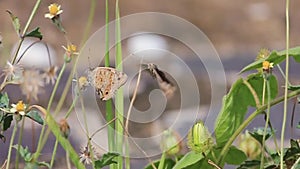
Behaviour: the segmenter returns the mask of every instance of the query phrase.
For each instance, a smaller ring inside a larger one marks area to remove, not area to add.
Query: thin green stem
[[[280,168],[283,169],[284,167],[284,147],[285,131],[287,114],[287,110],[288,92],[288,88],[289,70],[289,33],[289,0],[286,0],[286,64],[285,75],[286,79],[285,80],[284,97],[284,103],[283,118],[281,132],[281,145],[280,164]]]
[[[23,117],[22,120],[22,122],[20,130],[18,139],[17,152],[19,152],[21,144],[22,144],[22,141],[24,129],[25,121],[25,117]],[[19,153],[16,153],[16,157],[15,166],[16,164],[15,168],[19,168]]]
[[[43,1],[41,0],[37,0],[35,5],[29,17],[29,19],[28,19],[23,31],[23,32],[20,38],[21,38],[18,43],[17,49],[11,63],[14,64],[16,59],[21,46],[24,40],[24,36],[26,33],[36,13],[39,7],[41,2]]]
[[[158,168],[159,169],[163,169],[164,167],[164,166],[166,155],[165,151],[163,151],[160,161]]]
[[[218,165],[223,164],[224,160],[224,158],[230,147],[239,134],[243,131],[254,118],[260,114],[262,114],[265,109],[267,109],[268,105],[263,105],[260,107],[249,116],[239,127],[233,134],[226,143],[222,150],[218,159]],[[271,106],[275,105],[281,102],[285,99],[285,96],[282,96],[278,98],[274,100],[273,99],[270,103],[270,107]],[[293,91],[288,94],[287,98],[290,99],[294,97],[295,97],[300,94],[300,90],[295,90],[297,91]]]
[[[15,120],[15,124],[13,130],[10,141],[9,150],[8,151],[7,162],[6,169],[9,169],[10,161],[11,157],[11,153],[13,145],[14,140],[17,130],[18,127],[17,120]]]
[[[49,168],[53,168],[53,166],[56,154],[58,145],[58,140],[55,141],[55,145],[54,145],[51,159],[50,165],[51,167]]]
[[[271,95],[270,84],[268,80],[264,79],[264,85],[263,85],[265,89],[265,85],[267,88],[267,92],[268,98],[267,109],[266,120],[264,130],[262,143],[261,154],[261,158],[260,169],[263,169],[264,165],[265,143],[266,135],[269,122],[270,118],[270,105]],[[266,91],[264,90],[263,90],[264,92]]]
[[[42,127],[40,134],[39,140],[38,142],[38,146],[34,156],[34,160],[37,160],[39,156],[41,151],[45,144],[45,142],[47,140],[48,136],[49,135],[45,135],[47,136],[45,137],[44,133],[46,124],[45,123]],[[50,112],[50,110],[54,96],[57,90],[58,86],[59,83],[62,77],[64,71],[66,67],[66,63],[64,63],[62,67],[62,69],[61,69],[56,82],[53,90],[48,103],[47,110],[48,113],[47,112],[47,116],[49,112]],[[48,116],[44,117],[47,118],[47,117]],[[47,134],[49,132],[45,133]],[[45,140],[44,142],[43,140],[44,140]]]
[[[56,82],[50,97],[47,108],[47,112],[50,112],[50,110],[52,103],[54,99],[54,97],[56,93],[58,86],[63,74],[66,67],[66,63],[64,61],[64,63],[61,70],[59,74]]]
[[[73,100],[72,104],[69,108],[65,116],[65,119],[67,119],[75,106],[75,105],[77,101],[79,96],[77,95],[79,94],[76,94],[74,99]]]

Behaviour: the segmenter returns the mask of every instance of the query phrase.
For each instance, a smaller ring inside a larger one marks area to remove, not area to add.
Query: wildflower
[[[89,82],[87,78],[88,77],[82,76],[78,79],[78,85],[80,90],[84,90],[89,84]]]
[[[96,152],[94,147],[88,145],[83,148],[81,150],[79,158],[80,158],[80,162],[84,163],[85,164],[91,164],[93,160],[93,159],[97,159],[98,158],[97,156],[97,152]],[[93,158],[92,156],[93,154]]]
[[[23,69],[19,64],[12,65],[9,61],[7,61],[7,65],[5,69],[4,68],[4,72],[7,78],[7,80],[15,80],[20,79],[22,75]]]
[[[179,153],[182,147],[180,143],[180,141],[178,135],[174,132],[169,130],[165,130],[163,133],[161,143],[161,149],[164,151],[166,151],[166,154],[171,155],[175,155]]]
[[[196,152],[199,152],[204,153],[212,148],[213,144],[213,138],[212,138],[210,133],[206,127],[204,125],[202,121],[198,121],[200,122],[195,123],[188,133],[188,144],[189,148]]]
[[[65,54],[64,56],[65,62],[69,63],[74,55],[78,55],[77,48],[77,46],[72,44],[70,44],[66,47],[62,46],[65,50]]]
[[[70,127],[66,119],[61,119],[59,123],[60,130],[64,137],[67,138],[68,138],[68,137],[70,133]]]
[[[45,14],[45,18],[54,19],[55,17],[59,17],[59,15],[64,11],[60,9],[61,7],[61,6],[55,3],[52,3],[54,4],[50,4],[48,7],[49,11],[49,13]]]
[[[44,82],[42,77],[38,70],[25,70],[23,73],[23,75],[20,86],[21,89],[23,94],[27,96],[27,99],[33,98],[36,100],[38,100],[37,95],[40,91],[41,90],[40,88],[44,86]]]
[[[262,64],[262,68],[264,72],[270,73],[273,68],[273,63],[271,63],[268,61],[264,61]]]
[[[255,159],[260,156],[261,151],[260,144],[259,142],[250,135],[248,131],[246,131],[245,134],[243,134],[240,136],[239,147],[248,157],[249,158],[254,160]]]
[[[20,115],[24,116],[25,115],[26,105],[22,102],[24,101],[18,101],[18,103],[16,104],[11,104],[12,108],[10,110],[11,113],[18,113]]]
[[[58,68],[56,66],[52,66],[47,70],[46,70],[44,74],[42,76],[45,80],[46,82],[45,83],[47,84],[52,83],[50,84],[54,84],[56,79],[57,79],[57,77],[56,73]]]

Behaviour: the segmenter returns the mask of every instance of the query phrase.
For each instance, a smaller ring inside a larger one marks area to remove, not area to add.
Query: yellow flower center
[[[57,15],[58,11],[60,10],[60,6],[57,4],[51,4],[49,7],[49,13],[53,15]]]
[[[71,53],[72,53],[76,52],[77,48],[76,45],[70,44],[72,45],[68,45],[67,47],[67,51]]]
[[[26,110],[25,109],[25,104],[23,104],[23,101],[19,101],[16,106],[17,113],[18,112]]]
[[[263,64],[263,68],[264,70],[268,70],[270,67],[270,62],[266,61],[265,61],[261,64]]]

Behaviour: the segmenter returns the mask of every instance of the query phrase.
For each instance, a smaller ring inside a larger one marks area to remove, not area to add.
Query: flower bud
[[[248,131],[246,131],[245,134],[241,134],[239,144],[239,148],[249,157],[247,158],[253,159],[257,159],[259,156],[261,152],[260,143],[254,138],[250,135]]]
[[[165,130],[163,133],[161,141],[161,150],[166,152],[167,155],[175,155],[179,153],[182,147],[181,144],[180,139],[177,133],[174,132],[170,130]]]
[[[206,127],[204,125],[202,121],[198,121],[200,122],[195,123],[188,133],[188,147],[192,150],[198,153],[203,153],[211,149],[214,143],[210,133]]]

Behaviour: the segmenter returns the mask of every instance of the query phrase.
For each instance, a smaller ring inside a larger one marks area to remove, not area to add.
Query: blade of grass
[[[123,116],[124,116],[123,99],[123,87],[122,87],[117,91],[115,101],[116,103],[115,108],[117,120],[121,123],[116,123],[116,133],[117,131],[116,138],[116,150],[121,155],[117,157],[117,163],[118,169],[123,169],[123,156],[122,158],[123,150],[123,137],[124,131],[122,126],[124,125],[124,121]],[[116,0],[115,14],[116,16],[116,64],[116,69],[120,71],[122,71],[122,55],[121,36],[120,20],[119,5],[119,0]]]
[[[110,65],[109,46],[109,1],[107,0],[105,2],[105,23],[106,21],[105,28],[105,67],[109,67]],[[109,152],[111,152],[115,151],[115,143],[114,130],[114,126],[115,124],[113,120],[109,125],[107,129],[108,135],[108,144]],[[114,117],[112,106],[112,101],[111,99],[106,102],[106,119],[107,121],[111,121]],[[112,169],[115,167],[115,164],[111,164],[110,167]]]

